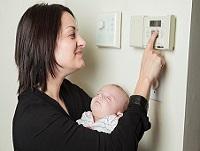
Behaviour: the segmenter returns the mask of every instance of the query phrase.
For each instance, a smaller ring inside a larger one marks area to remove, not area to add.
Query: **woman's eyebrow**
[[[68,26],[64,29],[73,28],[71,29],[76,30],[76,27],[74,26]]]

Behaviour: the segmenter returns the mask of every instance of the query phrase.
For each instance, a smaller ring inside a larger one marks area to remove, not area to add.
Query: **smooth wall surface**
[[[129,46],[130,22],[131,15],[165,15],[172,14],[176,16],[177,20],[175,50],[171,52],[165,51],[162,53],[166,57],[167,65],[167,69],[161,81],[160,93],[162,97],[161,102],[150,101],[150,105],[149,116],[152,123],[152,129],[145,134],[140,144],[140,151],[182,151],[183,147],[183,140],[186,98],[187,77],[189,44],[190,26],[190,20],[192,5],[191,0],[116,0],[103,0],[99,1],[95,0],[70,0],[48,1],[44,2],[57,2],[64,4],[72,9],[77,19],[80,32],[87,42],[87,46],[85,50],[85,59],[87,66],[83,69],[68,77],[78,84],[92,96],[104,83],[118,83],[128,90],[129,94],[132,94],[138,77],[139,68],[143,50],[134,48]],[[1,0],[0,11],[0,53],[1,76],[0,81],[0,135],[0,151],[12,151],[12,144],[11,129],[12,119],[17,101],[17,72],[14,60],[14,55],[15,35],[18,21],[25,10],[34,3],[42,1],[33,0],[27,1],[23,0],[15,1],[9,0],[5,1]],[[96,48],[95,43],[96,19],[99,13],[104,12],[117,11],[122,11],[121,49]]]

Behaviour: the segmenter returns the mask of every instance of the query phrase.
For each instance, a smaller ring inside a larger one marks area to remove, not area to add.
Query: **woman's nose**
[[[77,40],[77,44],[79,48],[84,48],[86,45],[86,41],[79,35]]]

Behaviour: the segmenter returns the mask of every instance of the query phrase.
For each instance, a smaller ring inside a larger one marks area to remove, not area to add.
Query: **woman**
[[[91,98],[80,88],[64,78],[84,66],[83,53],[83,49],[86,44],[79,34],[77,28],[75,19],[73,13],[67,8],[61,5],[36,4],[28,9],[24,14],[21,19],[18,26],[16,40],[15,59],[19,72],[19,87],[18,91],[19,95],[19,99],[13,121],[13,142],[15,151],[64,151],[68,150],[79,151],[83,150],[92,151],[136,151],[140,140],[144,132],[150,128],[150,124],[147,115],[147,110],[149,90],[154,80],[158,78],[162,68],[165,64],[164,58],[153,49],[153,44],[158,33],[153,34],[144,53],[141,65],[140,75],[134,93],[130,98],[130,102],[127,110],[111,134],[102,133],[89,129],[77,124],[75,121],[80,118],[82,113],[89,110]]]

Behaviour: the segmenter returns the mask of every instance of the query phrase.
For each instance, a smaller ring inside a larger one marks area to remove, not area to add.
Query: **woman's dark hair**
[[[47,5],[49,4],[40,3],[42,4],[37,4],[27,9],[27,10],[23,15],[18,25],[16,37],[15,54],[15,61],[19,71],[18,79],[19,83],[18,93],[20,94],[28,88],[41,88],[42,91],[46,91],[47,87],[47,78],[49,72],[53,78],[55,77],[55,73],[58,64],[55,59],[54,52],[56,45],[57,36],[60,30],[61,26],[61,19],[63,12],[68,12],[74,17],[72,11],[68,8],[64,6],[57,4]]]

